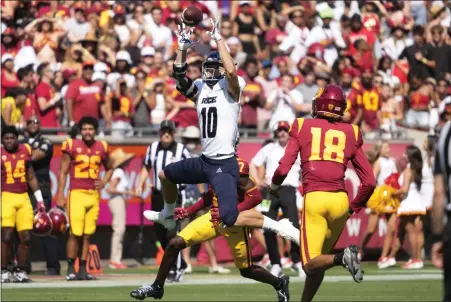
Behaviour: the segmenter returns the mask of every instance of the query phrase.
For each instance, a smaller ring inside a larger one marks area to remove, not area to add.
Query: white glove
[[[176,33],[178,44],[178,49],[184,51],[188,50],[190,47],[194,45],[197,41],[192,41],[191,42],[190,37],[195,29],[192,26],[187,32],[185,29],[185,25],[182,21],[181,25],[178,25],[178,29],[179,29]]]
[[[216,42],[220,41],[222,38],[221,34],[220,33],[220,21],[218,17],[214,17],[216,18],[214,20],[210,18],[210,23],[211,23],[213,27],[211,31],[207,31],[206,34],[208,35]]]

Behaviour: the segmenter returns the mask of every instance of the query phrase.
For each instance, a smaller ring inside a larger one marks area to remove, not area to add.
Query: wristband
[[[427,59],[425,58],[424,58],[420,61],[425,64],[427,63]]]
[[[35,191],[34,193],[35,199],[36,197],[37,202],[43,202],[43,198],[41,190],[40,191],[39,189]]]
[[[432,244],[439,242],[441,242],[443,239],[443,235],[441,234],[432,234],[431,238]]]
[[[280,189],[281,185],[277,185],[273,183],[271,183],[270,188],[271,190],[276,191]]]

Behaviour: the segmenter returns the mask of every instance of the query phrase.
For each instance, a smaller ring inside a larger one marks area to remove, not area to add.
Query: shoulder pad
[[[30,145],[26,143],[23,144],[23,145],[28,152],[29,156],[30,155],[32,154],[32,150]]]

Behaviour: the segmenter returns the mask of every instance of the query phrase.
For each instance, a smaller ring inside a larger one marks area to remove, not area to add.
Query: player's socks
[[[345,266],[343,262],[343,259],[344,253],[342,252],[343,253],[335,254],[334,259],[334,265],[339,266]]]
[[[163,217],[168,217],[173,215],[175,209],[176,203],[169,204],[165,202],[164,203],[164,207],[161,213]]]
[[[75,269],[74,271],[74,264],[75,260],[71,258],[69,258],[67,259],[68,269],[68,274],[73,273],[74,273]]]

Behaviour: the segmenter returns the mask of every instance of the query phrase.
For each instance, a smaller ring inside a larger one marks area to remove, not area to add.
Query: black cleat
[[[283,275],[279,278],[281,279],[281,284],[279,289],[276,289],[277,294],[279,302],[287,302],[290,300],[289,285],[289,276],[285,275]]]
[[[160,299],[163,297],[164,293],[164,287],[158,288],[154,285],[144,285],[134,290],[130,293],[130,296],[138,300],[144,300],[145,298],[152,297],[155,299]]]

